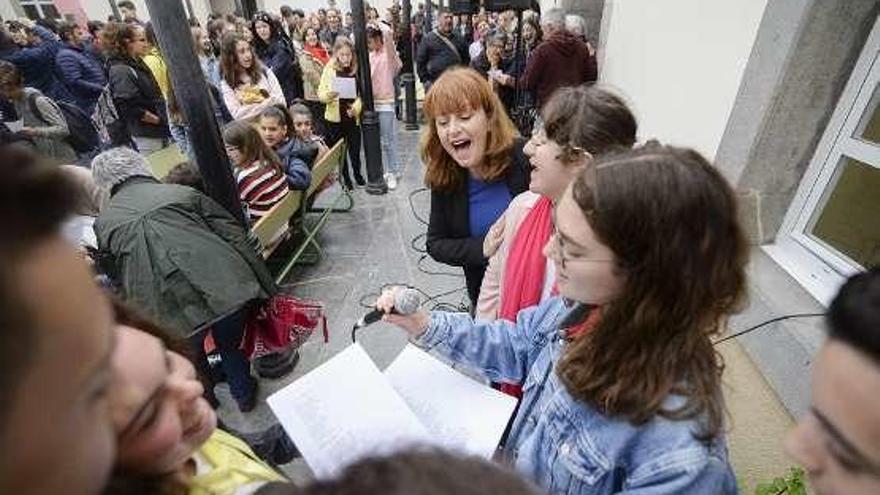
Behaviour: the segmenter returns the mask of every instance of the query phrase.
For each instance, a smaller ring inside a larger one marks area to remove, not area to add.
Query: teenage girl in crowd
[[[263,140],[278,156],[288,183],[291,189],[298,190],[307,190],[311,181],[310,165],[314,162],[314,154],[307,156],[307,150],[291,137],[292,124],[286,109],[274,106],[266,109],[261,113],[257,123],[257,128]]]
[[[109,86],[115,106],[126,123],[134,143],[142,154],[148,155],[169,145],[170,139],[166,106],[160,87],[149,68],[142,60],[149,47],[144,28],[134,23],[109,23],[105,28],[103,45],[108,54],[109,78]]]
[[[502,455],[521,472],[550,492],[586,495],[621,493],[666,494],[733,494],[738,492],[725,445],[721,374],[723,368],[711,339],[724,330],[727,317],[739,307],[745,295],[746,241],[737,220],[735,193],[716,169],[695,151],[651,144],[636,150],[599,157],[576,177],[553,210],[554,232],[543,249],[556,270],[559,295],[518,313],[515,320],[478,321],[466,314],[423,310],[408,316],[387,313],[384,320],[403,327],[419,345],[477,369],[493,381],[522,384],[523,395]],[[376,305],[389,313],[396,289],[385,292]]]
[[[284,33],[279,21],[275,20],[268,13],[259,13],[255,17],[251,25],[253,36],[253,43],[256,52],[263,64],[274,73],[280,84],[286,101],[290,102],[303,97],[302,75],[297,58],[289,44],[289,39],[283,38]]]
[[[274,73],[263,65],[256,56],[250,43],[245,37],[237,33],[228,33],[222,37],[221,54],[221,91],[225,104],[234,119],[255,119],[264,109],[276,104],[286,105],[283,91]]]
[[[472,68],[449,69],[433,84],[425,99],[424,109],[429,128],[423,135],[421,157],[426,166],[425,183],[431,191],[431,207],[426,244],[428,254],[436,261],[463,268],[471,305],[475,308],[487,262],[483,249],[484,238],[489,229],[507,208],[512,198],[528,189],[529,174],[527,159],[522,151],[524,142],[516,137],[516,130],[488,81]]]
[[[362,174],[360,157],[361,141],[361,133],[359,123],[359,118],[361,110],[361,101],[359,96],[353,99],[340,97],[333,85],[336,78],[356,78],[360,77],[352,43],[347,37],[341,36],[336,39],[333,50],[333,56],[324,69],[318,90],[319,99],[326,105],[325,117],[330,135],[329,140],[333,145],[340,139],[345,139],[351,171],[358,186],[365,186],[365,181]],[[343,167],[343,183],[349,190],[353,187],[350,174],[349,167]],[[360,84],[356,84],[356,88],[360,88]]]
[[[263,217],[271,208],[285,197],[289,189],[278,157],[263,141],[259,134],[250,124],[240,121],[235,121],[226,126],[222,132],[227,154],[235,169],[234,172],[241,200],[246,206],[251,219],[256,220]]]

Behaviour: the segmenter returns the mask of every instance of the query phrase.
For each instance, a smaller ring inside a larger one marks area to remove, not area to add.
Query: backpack
[[[100,145],[100,141],[97,129],[90,119],[83,111],[73,104],[63,101],[52,101],[60,111],[67,124],[69,133],[65,140],[79,155],[88,154],[98,149]],[[41,114],[36,103],[36,98],[42,95],[37,92],[30,92],[28,95],[28,102],[30,109],[34,115],[48,124],[50,124]]]
[[[112,93],[108,83],[103,89],[97,100],[91,119],[97,130],[101,143],[105,143],[109,147],[129,145],[131,139],[126,122],[120,118],[112,97]]]

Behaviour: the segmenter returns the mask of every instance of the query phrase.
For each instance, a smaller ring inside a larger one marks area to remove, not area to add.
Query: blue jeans
[[[230,387],[231,394],[237,402],[247,402],[255,392],[256,380],[250,375],[250,364],[244,353],[239,347],[242,340],[247,310],[244,307],[214,323],[211,327],[213,337],[222,360],[222,367]],[[206,336],[206,330],[190,336],[190,341],[196,352],[196,358],[197,368],[204,373],[208,369],[207,357],[204,350],[204,340]],[[213,383],[205,383],[212,388],[207,391],[209,396],[213,396]]]
[[[383,158],[386,172],[396,174],[400,173],[400,170],[396,155],[397,143],[397,124],[396,115],[393,109],[381,110],[377,112],[380,126],[380,139]]]
[[[172,137],[182,154],[186,155],[190,160],[194,159],[191,153],[191,147],[189,142],[188,131],[187,127],[181,124],[169,123],[169,130]]]

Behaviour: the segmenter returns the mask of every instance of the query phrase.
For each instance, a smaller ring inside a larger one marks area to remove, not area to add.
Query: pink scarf
[[[499,317],[514,322],[519,310],[539,304],[542,291],[546,268],[546,259],[542,253],[543,249],[552,233],[552,204],[548,197],[541,196],[522,222],[516,233],[508,254],[504,274],[504,279],[501,295]]]

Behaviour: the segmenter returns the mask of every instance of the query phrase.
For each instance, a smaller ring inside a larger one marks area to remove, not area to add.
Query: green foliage
[[[755,495],[807,495],[803,469],[799,468],[791,468],[785,477],[780,477],[776,478],[770,482],[765,482],[759,483],[755,491]]]

